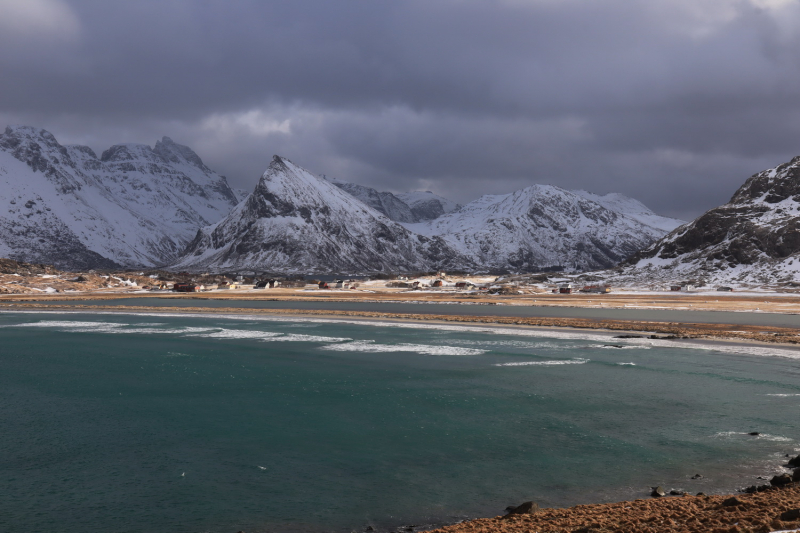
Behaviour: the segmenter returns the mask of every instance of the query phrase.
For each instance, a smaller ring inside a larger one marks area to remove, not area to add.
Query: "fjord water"
[[[224,317],[9,313],[0,315],[0,521],[4,531],[119,532],[360,531],[370,525],[378,531],[500,514],[507,505],[533,499],[547,507],[645,497],[655,484],[695,492],[730,491],[778,469],[786,454],[800,452],[800,366],[797,352],[747,348],[682,347],[670,342],[613,339],[597,335],[450,327]]]

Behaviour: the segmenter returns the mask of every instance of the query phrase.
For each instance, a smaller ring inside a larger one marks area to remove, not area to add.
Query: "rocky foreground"
[[[800,483],[793,483],[780,487],[775,487],[751,494],[673,497],[628,501],[610,504],[580,505],[564,509],[537,509],[534,504],[529,512],[469,521],[435,530],[436,533],[568,533],[663,533],[667,532],[696,533],[763,533],[800,529]]]

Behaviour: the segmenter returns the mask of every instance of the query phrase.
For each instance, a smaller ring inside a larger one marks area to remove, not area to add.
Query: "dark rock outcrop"
[[[710,210],[691,222],[676,229],[651,246],[628,258],[623,264],[645,268],[651,265],[665,273],[702,277],[706,275],[738,269],[735,275],[766,281],[784,277],[790,279],[791,275],[782,276],[781,264],[800,259],[800,157],[796,157],[789,162],[753,175],[737,190],[728,203]]]

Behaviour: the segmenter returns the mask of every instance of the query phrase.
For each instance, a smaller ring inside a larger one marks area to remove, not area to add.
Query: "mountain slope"
[[[678,228],[650,247],[632,257],[623,271],[624,276],[655,279],[693,278],[711,283],[718,282],[769,283],[800,281],[800,156],[791,161],[753,175],[737,190],[729,202],[705,213],[690,223]]]
[[[416,222],[421,222],[435,219],[447,213],[455,211],[462,206],[452,201],[428,191],[414,191],[396,195],[399,199],[409,206]]]
[[[221,221],[200,231],[187,249],[186,254],[173,268],[194,270],[207,269],[247,270],[308,273],[428,270],[438,268],[468,268],[473,266],[470,261],[453,250],[441,239],[415,235],[390,219],[324,179],[315,176],[285,158],[276,155],[251,195]]]
[[[353,196],[363,203],[383,214],[394,221],[409,223],[418,222],[419,220],[412,212],[411,208],[404,202],[397,198],[394,194],[387,192],[380,192],[375,189],[366,186],[334,180],[328,181]]]
[[[484,196],[454,211],[426,223],[406,224],[407,228],[423,235],[440,236],[462,253],[484,268],[492,270],[533,271],[545,269],[588,270],[610,267],[645,247],[666,233],[664,226],[678,226],[682,221],[658,217],[638,202],[620,195],[595,196],[583,191],[575,193],[552,186],[535,185],[510,194]],[[649,220],[653,225],[643,223]]]
[[[0,255],[30,262],[46,262],[65,269],[108,268],[122,266],[153,266],[172,262],[201,227],[220,219],[238,202],[225,178],[208,169],[195,153],[165,137],[152,148],[145,145],[116,145],[105,151],[100,158],[86,146],[62,146],[48,131],[22,126],[7,128],[0,136],[0,196],[7,209],[0,209]]]

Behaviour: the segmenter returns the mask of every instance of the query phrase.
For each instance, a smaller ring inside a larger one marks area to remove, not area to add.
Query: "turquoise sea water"
[[[533,499],[549,507],[646,497],[652,485],[712,493],[759,482],[755,477],[778,471],[786,453],[800,452],[800,352],[748,347],[688,347],[665,341],[623,340],[600,335],[482,328],[352,323],[314,320],[107,314],[4,313],[0,315],[0,526],[3,531],[117,532],[361,531],[368,526],[387,532],[404,525],[434,525],[470,517],[499,515],[507,505]]]

